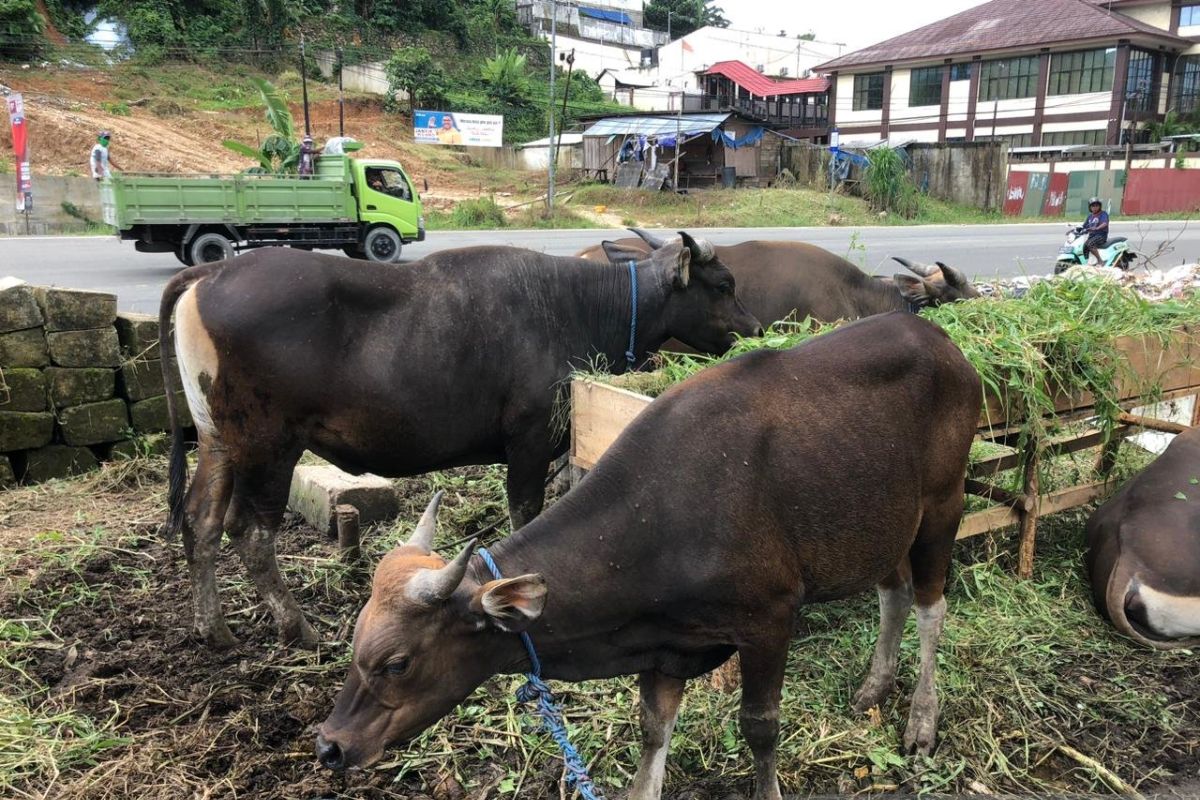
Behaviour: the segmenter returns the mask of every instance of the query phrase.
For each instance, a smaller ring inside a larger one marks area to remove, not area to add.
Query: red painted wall
[[[1017,216],[1021,214],[1024,206],[1030,172],[1010,171],[1007,184],[1005,202],[1002,213],[1007,216]]]
[[[1128,215],[1194,211],[1200,209],[1200,170],[1181,169],[1135,169],[1130,171],[1125,191],[1122,213]]]
[[[1050,176],[1050,183],[1045,195],[1045,200],[1040,213],[1044,216],[1063,216],[1069,184],[1069,175],[1064,173],[1055,173]]]

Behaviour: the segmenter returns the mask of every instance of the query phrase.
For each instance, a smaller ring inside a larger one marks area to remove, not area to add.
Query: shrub
[[[44,22],[36,7],[34,0],[0,0],[0,59],[23,60],[37,55],[44,48],[45,42],[43,36]]]
[[[456,204],[450,216],[450,221],[453,227],[470,228],[499,228],[507,226],[507,220],[502,209],[495,202],[491,197],[465,200]]]
[[[897,150],[884,146],[868,151],[869,165],[866,169],[864,195],[874,210],[898,214],[906,218],[914,218],[920,211],[920,197],[919,192],[909,176],[904,159]]]

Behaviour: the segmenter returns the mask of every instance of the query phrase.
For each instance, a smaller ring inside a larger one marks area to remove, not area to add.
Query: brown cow
[[[1160,457],[1125,485],[1090,517],[1087,524],[1087,565],[1096,608],[1123,634],[1142,644],[1159,650],[1200,646],[1200,432],[1200,427],[1179,434]]]
[[[631,277],[625,265],[600,270],[584,261],[511,248],[479,247],[441,251],[409,266],[374,264],[280,248],[257,250],[233,260],[186,269],[167,283],[160,309],[160,343],[166,354],[172,309],[176,312],[175,343],[188,403],[199,434],[198,474],[185,496],[186,460],[177,424],[171,463],[170,527],[182,531],[192,582],[196,632],[215,647],[235,643],[221,613],[213,569],[224,528],[278,624],[283,640],[313,644],[316,638],[278,572],[272,539],[285,507],[294,464],[306,448],[347,471],[399,477],[470,464],[506,463],[511,524],[518,528],[541,511],[548,463],[566,448],[566,439],[551,424],[557,394],[572,370],[602,358],[620,372],[630,345]],[[762,329],[735,298],[733,277],[711,256],[711,247],[684,235],[681,242],[638,263],[636,360],[674,336],[708,352],[724,352],[738,335],[757,335]]]
[[[702,675],[739,653],[743,686],[740,726],[754,756],[757,799],[777,800],[776,758],[780,697],[794,621],[801,605],[843,598],[878,587],[882,626],[869,673],[854,701],[860,711],[882,703],[893,687],[901,635],[915,597],[921,666],[903,742],[907,750],[928,754],[934,745],[938,710],[935,682],[936,649],[945,613],[944,584],[963,505],[964,477],[981,401],[981,380],[943,331],[914,314],[892,313],[865,319],[786,351],[757,351],[703,371],[660,396],[628,427],[579,486],[520,531],[495,545],[491,552],[506,579],[494,581],[470,545],[449,563],[430,551],[437,498],[409,542],[386,555],[375,573],[371,596],[357,619],[351,668],[331,716],[319,727],[317,757],[332,770],[372,764],[388,745],[408,741],[442,717],[492,674],[524,672],[529,663],[516,631],[529,630],[547,678],[575,681],[639,673],[644,751],[630,798],[658,798],[662,786],[667,749],[686,680]]]
[[[748,309],[766,326],[794,314],[798,320],[807,317],[828,322],[843,319],[855,319],[896,310],[913,310],[981,296],[962,272],[940,263],[937,268],[916,264],[900,258],[894,259],[917,275],[896,274],[888,280],[868,275],[849,261],[817,246],[802,242],[748,241],[732,246],[715,246],[715,254],[735,276],[739,294]],[[612,243],[634,257],[666,243],[645,231],[634,228],[639,238],[625,238]],[[596,245],[579,252],[579,256],[593,261],[606,262],[610,257],[603,247]],[[611,245],[607,250],[617,253]]]

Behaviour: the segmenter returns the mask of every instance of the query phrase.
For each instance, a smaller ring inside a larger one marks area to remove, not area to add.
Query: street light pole
[[[552,0],[551,5],[552,11],[550,57],[549,94],[548,112],[549,116],[549,137],[548,144],[549,162],[548,181],[547,204],[549,212],[553,216],[554,206],[555,172],[557,155],[555,151],[555,94],[556,44],[557,0]]]

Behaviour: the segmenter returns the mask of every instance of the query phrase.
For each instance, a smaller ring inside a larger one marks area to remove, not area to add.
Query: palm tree
[[[529,104],[530,81],[526,71],[526,57],[518,52],[515,47],[504,51],[495,57],[487,60],[482,68],[482,76],[487,88],[487,94],[497,102],[513,106],[524,106]]]
[[[272,131],[257,148],[237,141],[225,140],[221,144],[234,152],[257,161],[259,165],[246,171],[253,174],[293,174],[297,173],[301,153],[300,144],[297,140],[294,120],[288,105],[276,87],[263,78],[251,77],[251,81],[261,93],[266,109],[266,117]]]

